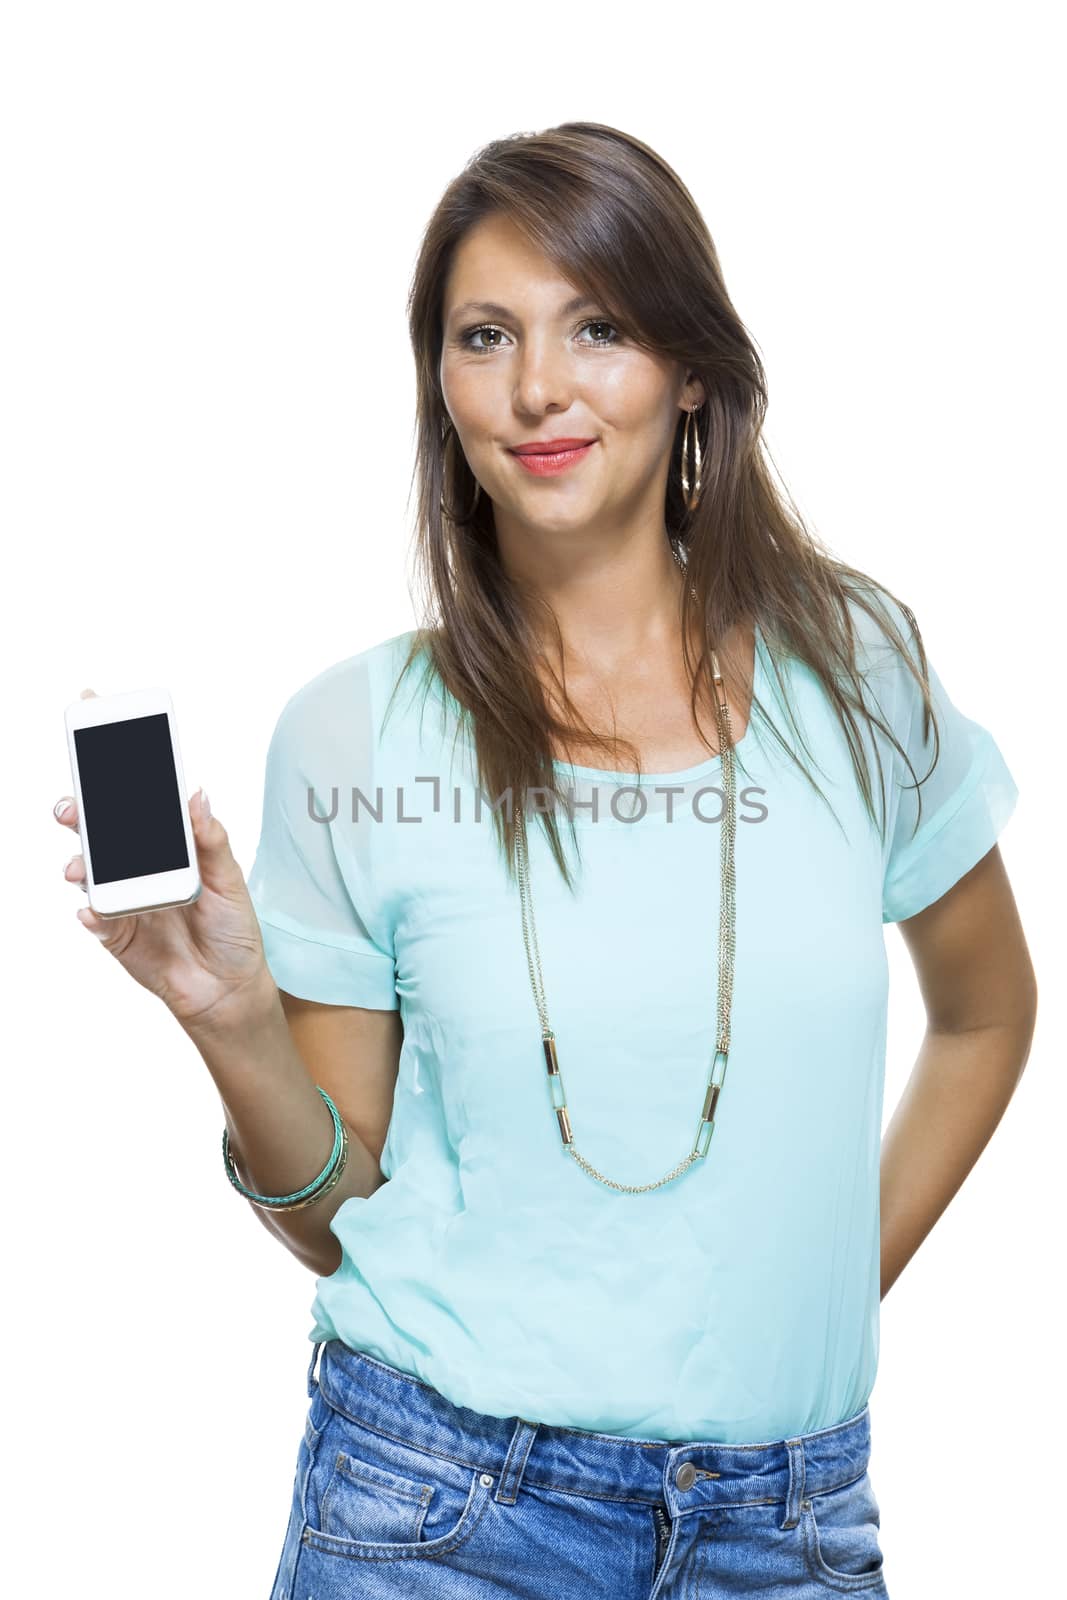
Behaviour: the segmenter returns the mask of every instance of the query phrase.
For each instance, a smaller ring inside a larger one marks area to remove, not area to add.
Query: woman
[[[1017,792],[992,736],[946,697],[908,607],[821,549],[773,488],[759,438],[766,400],[761,361],[726,292],[709,233],[679,178],[640,141],[594,123],[490,143],[446,190],[425,234],[408,305],[418,379],[418,543],[432,620],[329,667],[283,708],[268,755],[262,834],[248,888],[202,795],[191,802],[205,891],[193,907],[91,926],[137,979],[162,996],[202,1053],[224,1100],[226,1174],[316,1278],[309,1409],[272,1600],[387,1595],[635,1596],[886,1594],[877,1502],[867,1469],[880,1302],[987,1143],[1027,1059],[1036,1005],[1034,976],[996,842]],[[879,1151],[888,995],[883,923],[900,922],[927,1006],[928,1029],[916,1070]]]

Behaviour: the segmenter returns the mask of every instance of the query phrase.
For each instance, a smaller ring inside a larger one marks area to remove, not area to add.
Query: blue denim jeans
[[[879,1509],[867,1470],[870,1445],[869,1407],[839,1425],[787,1440],[746,1445],[630,1438],[489,1415],[454,1405],[428,1385],[334,1339],[314,1348],[307,1376],[311,1402],[298,1452],[291,1515],[269,1600],[376,1600],[385,1596],[467,1600],[713,1600],[744,1594],[806,1600],[845,1592],[888,1598],[879,1539]]]

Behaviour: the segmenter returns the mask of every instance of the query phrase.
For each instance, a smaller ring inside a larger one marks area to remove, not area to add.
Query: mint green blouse
[[[458,706],[430,674],[407,679],[387,720],[384,711],[412,635],[392,636],[320,672],[283,707],[267,755],[262,831],[249,883],[273,977],[290,994],[334,1005],[401,1011],[404,1038],[379,1190],[344,1202],[330,1224],[344,1255],[335,1273],[317,1280],[309,1340],[339,1339],[433,1386],[454,1403],[495,1415],[650,1439],[764,1442],[829,1427],[863,1409],[876,1378],[880,1301],[879,1168],[888,993],[884,924],[911,917],[940,897],[995,845],[1018,791],[990,732],[955,706],[930,666],[942,747],[922,793],[921,820],[909,771],[884,734],[862,727],[883,763],[889,817],[884,843],[862,803],[844,734],[816,677],[757,632],[756,695],[788,747],[780,747],[756,708],[737,747],[736,941],[730,1058],[708,1155],[664,1188],[632,1195],[599,1185],[564,1152],[549,1094],[516,888],[506,879],[487,794],[476,807],[473,744],[457,725]],[[719,758],[677,772],[632,776],[557,762],[573,798],[580,852],[576,893],[565,890],[536,818],[528,827],[532,895],[543,978],[577,1149],[606,1175],[626,1185],[658,1180],[691,1150],[715,1046],[719,896]],[[856,606],[865,691],[924,776],[935,748],[923,740],[921,696],[902,659]],[[805,751],[825,801],[788,757]]]

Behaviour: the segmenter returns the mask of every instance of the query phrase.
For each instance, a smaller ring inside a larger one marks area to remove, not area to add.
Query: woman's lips
[[[566,470],[575,463],[585,458],[597,441],[593,440],[583,446],[565,449],[560,452],[520,454],[514,451],[510,451],[516,461],[526,470],[536,475],[552,475]]]

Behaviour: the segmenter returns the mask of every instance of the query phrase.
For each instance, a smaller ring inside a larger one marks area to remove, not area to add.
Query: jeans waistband
[[[801,1499],[843,1486],[864,1475],[870,1455],[870,1405],[840,1424],[788,1439],[747,1444],[692,1441],[647,1440],[580,1430],[519,1417],[501,1418],[456,1405],[421,1381],[335,1339],[314,1348],[308,1372],[308,1392],[314,1393],[316,1357],[322,1351],[317,1383],[330,1406],[356,1424],[410,1446],[497,1476],[496,1499],[513,1503],[522,1483],[588,1496],[663,1503],[673,1516],[707,1508],[781,1502],[786,1506],[783,1528],[799,1519]]]

